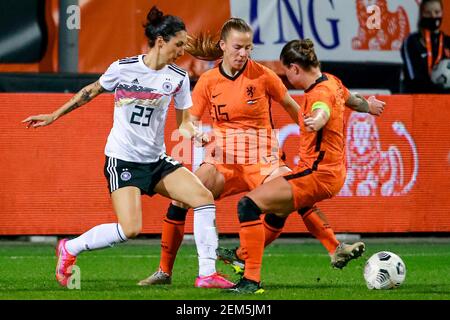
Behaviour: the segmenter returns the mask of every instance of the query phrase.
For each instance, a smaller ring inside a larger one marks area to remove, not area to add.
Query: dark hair
[[[443,5],[442,0],[422,0],[420,4],[419,11],[419,18],[421,17],[426,4],[433,2],[439,2],[442,9],[443,7]]]
[[[418,12],[419,17],[417,21],[417,24],[418,30],[424,29],[423,28],[421,24],[421,21],[423,13],[425,7],[428,3],[437,2],[439,3],[442,10],[443,10],[443,5],[442,0],[422,0],[420,4],[419,10],[419,14]]]
[[[226,40],[231,30],[233,30],[244,33],[249,33],[253,34],[253,31],[249,24],[244,20],[240,18],[231,18],[223,24],[220,33],[220,37],[221,38],[217,39],[217,35],[215,36],[208,33],[201,33],[196,36],[189,36],[188,38],[189,40],[186,49],[187,52],[197,58],[210,61],[217,60],[223,56],[223,52],[219,45],[219,40]]]
[[[150,48],[154,47],[157,37],[160,36],[167,42],[179,31],[187,31],[184,22],[179,18],[175,16],[169,15],[165,15],[154,5],[150,10],[147,16],[147,22],[144,26],[145,30],[145,34],[149,41]]]
[[[314,45],[311,39],[306,39],[302,40],[293,40],[287,43],[283,48],[280,54],[280,60],[286,67],[293,63],[298,65],[307,71],[314,67],[320,67],[320,63],[318,59],[314,50]]]

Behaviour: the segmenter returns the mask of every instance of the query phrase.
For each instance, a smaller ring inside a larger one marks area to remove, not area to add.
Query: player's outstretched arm
[[[57,110],[50,114],[43,114],[31,116],[23,120],[22,123],[27,123],[27,128],[32,127],[36,128],[49,125],[62,116],[80,107],[90,101],[105,90],[100,84],[99,81],[97,81],[86,86],[82,89],[76,94],[67,102]]]
[[[382,101],[375,98],[375,96],[370,96],[367,100],[362,96],[356,93],[350,96],[344,104],[355,111],[363,113],[369,113],[373,115],[377,116],[381,115],[384,110],[385,102]]]

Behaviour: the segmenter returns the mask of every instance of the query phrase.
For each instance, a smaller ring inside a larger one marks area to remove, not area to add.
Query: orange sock
[[[324,214],[323,214],[318,207],[314,207],[302,215],[303,220],[309,232],[315,236],[322,244],[327,250],[331,255],[335,250],[339,244],[339,242],[336,238],[333,230],[330,226]]]
[[[268,223],[272,223],[274,219],[267,219],[267,213],[263,221],[263,224],[265,236],[264,248],[266,247],[279,237],[279,236],[282,232],[284,224],[285,219],[287,218],[281,218],[277,216],[272,215],[270,216],[274,216],[276,221],[277,221],[279,226],[282,226],[279,228],[273,226]],[[240,247],[236,250],[236,254],[239,259],[244,260],[246,259],[246,256],[241,247]]]
[[[260,277],[261,270],[262,260],[264,249],[264,228],[262,222],[259,220],[255,221],[245,222],[240,224],[240,230],[239,234],[241,243],[241,253],[246,257],[245,262],[245,266],[244,277],[248,279],[253,281],[260,282],[261,275]]]
[[[266,214],[264,218],[264,222],[263,222],[265,234],[265,242],[264,246],[266,247],[279,237],[283,229],[286,219],[287,218],[282,218],[277,216],[274,214]]]
[[[277,229],[270,226],[264,221],[263,224],[264,227],[265,237],[264,247],[266,247],[279,237],[282,231],[282,229]]]
[[[171,275],[175,259],[179,248],[183,240],[184,232],[185,221],[179,221],[171,220],[166,217],[163,222],[163,226],[161,244],[161,250],[160,267],[162,271]]]

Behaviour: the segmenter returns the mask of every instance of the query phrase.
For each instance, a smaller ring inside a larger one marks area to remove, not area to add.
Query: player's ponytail
[[[293,63],[297,64],[307,71],[314,67],[320,67],[320,63],[316,55],[313,42],[309,39],[305,39],[303,40],[293,40],[287,43],[283,48],[280,55],[280,59],[285,66],[288,66]]]
[[[188,34],[188,43],[185,50],[190,54],[196,58],[203,60],[212,61],[219,59],[223,56],[223,52],[219,46],[219,42],[216,37],[212,36],[211,34],[202,32],[197,35],[193,36]]]
[[[186,50],[188,53],[199,59],[211,61],[219,59],[223,56],[223,52],[219,45],[220,40],[226,41],[227,38],[232,29],[233,30],[244,33],[249,33],[253,34],[253,30],[243,19],[237,18],[231,18],[225,22],[221,29],[219,38],[208,33],[201,33],[197,35],[192,36],[192,35],[188,37],[189,41]]]
[[[148,39],[150,48],[152,48],[155,44],[157,37],[160,36],[167,42],[180,31],[187,31],[184,22],[179,18],[175,16],[168,15],[164,15],[156,6],[153,6],[148,13],[147,17],[147,21],[144,25],[145,30],[145,34]]]

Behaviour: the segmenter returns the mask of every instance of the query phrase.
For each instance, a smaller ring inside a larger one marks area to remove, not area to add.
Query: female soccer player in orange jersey
[[[271,101],[275,100],[283,106],[297,124],[299,107],[289,95],[281,80],[274,72],[250,59],[250,55],[253,45],[253,33],[251,28],[243,19],[231,18],[222,27],[220,40],[218,44],[207,37],[200,37],[192,41],[188,52],[203,59],[215,60],[223,57],[219,65],[201,76],[193,91],[193,107],[190,112],[193,120],[199,120],[207,108],[212,118],[216,141],[223,141],[206,158],[196,174],[217,199],[251,190],[266,182],[290,171],[278,157],[278,152],[270,152],[265,156],[252,161],[262,148],[272,144]],[[184,227],[187,210],[179,203],[170,206],[163,224],[161,259],[159,270],[139,283],[141,285],[170,284],[173,265],[184,234]],[[331,228],[319,217],[320,211],[310,210],[303,217],[309,231],[321,241],[330,253],[334,254],[339,244]],[[266,245],[276,239],[281,232],[285,219],[274,215],[266,215],[264,222]],[[240,145],[227,144],[234,137],[243,133],[247,135],[253,130],[259,138],[263,137],[265,143],[254,144],[245,142]],[[235,152],[243,151],[243,163],[238,163]],[[239,252],[232,252],[236,256],[235,263],[243,265],[239,258]],[[200,223],[201,219],[194,219],[194,233]],[[208,244],[197,243],[198,247],[204,246],[208,251]],[[206,262],[199,261],[200,267]],[[210,287],[218,287],[213,282]]]
[[[311,40],[292,40],[283,47],[280,57],[288,79],[296,88],[303,89],[305,93],[305,103],[299,114],[299,123],[301,132],[300,147],[300,161],[292,172],[276,178],[254,189],[241,199],[238,204],[238,215],[240,223],[240,231],[241,251],[244,255],[245,265],[244,275],[233,290],[244,293],[259,293],[263,291],[260,285],[260,274],[265,243],[265,230],[259,216],[264,212],[274,212],[283,217],[287,216],[294,211],[310,210],[316,203],[334,196],[339,192],[344,183],[346,176],[344,141],[344,110],[346,104],[358,104],[366,113],[377,108],[381,114],[384,103],[373,98],[366,102],[364,98],[353,96],[337,77],[320,71],[320,63],[315,53],[313,44]],[[355,248],[354,256],[361,255],[363,247]],[[352,101],[356,99],[361,101]]]

